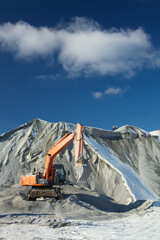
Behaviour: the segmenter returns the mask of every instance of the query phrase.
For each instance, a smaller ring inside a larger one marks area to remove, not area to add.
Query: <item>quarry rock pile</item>
[[[100,215],[99,211],[121,212],[125,211],[127,205],[131,210],[135,203],[139,205],[142,201],[147,200],[155,201],[160,195],[160,141],[159,136],[156,131],[149,133],[136,127],[130,126],[124,126],[114,131],[110,131],[96,128],[84,127],[84,153],[83,155],[86,173],[83,181],[77,183],[76,172],[74,166],[74,148],[72,142],[61,152],[54,158],[55,163],[63,164],[67,174],[67,180],[63,188],[66,197],[62,204],[49,199],[42,210],[43,204],[39,201],[31,204],[22,199],[27,188],[20,186],[20,176],[32,173],[35,169],[40,172],[43,172],[44,163],[45,157],[49,149],[67,132],[74,131],[75,125],[62,122],[56,123],[50,123],[39,119],[35,119],[0,136],[0,173],[1,205],[4,213],[9,211],[28,212],[38,211],[45,212],[55,211],[68,214],[72,211],[72,217],[76,216],[76,211],[82,214],[82,205],[88,213],[88,209],[92,209],[93,215]]]

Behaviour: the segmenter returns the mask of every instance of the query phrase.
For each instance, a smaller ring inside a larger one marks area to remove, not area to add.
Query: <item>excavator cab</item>
[[[66,172],[63,165],[61,164],[54,164],[54,169],[53,176],[54,182],[53,180],[54,184],[63,184],[66,180]]]

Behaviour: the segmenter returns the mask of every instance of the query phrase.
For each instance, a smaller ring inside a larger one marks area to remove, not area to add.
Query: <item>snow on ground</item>
[[[123,134],[128,133],[135,136],[138,135],[148,136],[149,138],[150,134],[150,133],[140,128],[132,126],[126,125],[124,126],[123,126],[115,130],[117,132],[121,132]]]
[[[106,145],[107,144],[100,139],[99,140],[100,144],[90,136],[87,137],[84,133],[84,140],[86,144],[90,146],[93,150],[95,152],[105,161],[113,167],[122,177],[124,181],[126,186],[135,200],[146,200],[148,199],[153,200],[157,200],[158,196],[150,189],[146,186],[146,185],[134,170],[128,165],[123,163],[113,151],[113,150]]]
[[[160,240],[160,202],[159,202],[145,212],[145,214],[131,214],[126,217],[119,218],[114,220],[102,221],[97,222],[95,221],[79,221],[67,220],[58,224],[50,224],[50,226],[46,226],[35,224],[0,224],[0,239],[8,239],[17,240],[24,239],[22,240],[35,239],[55,239],[64,240],[62,239],[71,240],[81,240],[85,239],[106,240],[106,239],[111,240],[136,240],[134,239],[143,240],[147,239],[154,240]]]
[[[156,130],[149,133],[152,134],[150,135],[160,137],[160,130]]]
[[[149,133],[153,136],[159,137],[158,138],[159,142],[160,142],[160,130],[156,130]]]

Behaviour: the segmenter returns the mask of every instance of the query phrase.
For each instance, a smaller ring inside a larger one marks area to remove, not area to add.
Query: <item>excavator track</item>
[[[61,199],[62,201],[63,197],[61,193],[61,190],[59,186],[55,186],[51,188],[43,187],[32,187],[31,191],[26,195],[25,194],[24,200],[30,201],[34,201],[38,198],[44,197],[45,198],[50,198]]]

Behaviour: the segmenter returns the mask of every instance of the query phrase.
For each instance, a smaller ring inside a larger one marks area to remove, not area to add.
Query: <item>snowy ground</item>
[[[136,213],[120,218],[112,220],[104,221],[79,221],[67,220],[62,222],[56,223],[51,223],[50,226],[35,224],[21,224],[17,223],[11,224],[0,224],[0,239],[21,239],[25,240],[30,239],[57,239],[61,240],[66,239],[70,240],[75,239],[102,239],[117,240],[121,239],[134,240],[136,239],[141,240],[147,239],[160,240],[160,203],[158,202],[155,206],[150,208],[145,213],[136,214]]]

